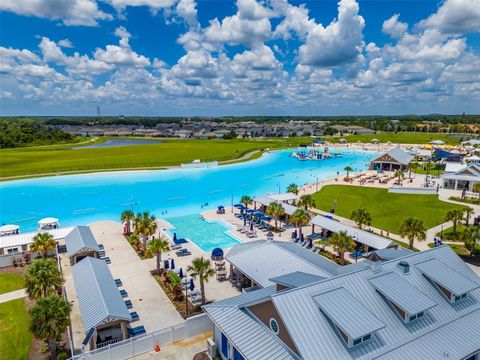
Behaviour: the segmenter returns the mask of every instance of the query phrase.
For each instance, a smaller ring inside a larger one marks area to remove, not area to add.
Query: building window
[[[278,323],[275,319],[271,318],[269,322],[270,328],[277,336],[279,332],[279,327]]]
[[[362,338],[357,338],[359,339],[355,339],[353,342],[354,347],[355,346],[360,344],[362,342]]]
[[[367,341],[371,339],[371,334],[367,334],[369,335],[364,336],[362,340],[363,341]]]

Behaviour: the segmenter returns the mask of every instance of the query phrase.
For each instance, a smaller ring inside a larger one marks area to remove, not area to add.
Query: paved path
[[[0,303],[2,303],[17,299],[22,298],[27,296],[25,289],[19,289],[21,290],[17,290],[6,293],[0,295]]]

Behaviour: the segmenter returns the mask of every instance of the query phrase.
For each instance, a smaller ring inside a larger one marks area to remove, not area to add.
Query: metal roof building
[[[72,272],[83,324],[86,331],[93,328],[118,320],[130,321],[131,317],[120,294],[106,263],[102,260],[90,257],[86,257],[72,267]]]
[[[404,168],[413,160],[413,156],[409,154],[400,148],[400,146],[396,146],[388,152],[381,155],[371,161],[372,168],[380,167],[381,169],[392,170],[396,168]]]
[[[298,271],[324,277],[329,277],[336,274],[336,269],[340,266],[335,263],[323,257],[317,255],[297,244],[278,241],[259,240],[234,246],[230,252],[226,255],[226,260],[239,271],[258,285],[262,287],[268,287],[275,283],[270,279]]]
[[[100,249],[92,232],[88,226],[77,226],[65,237],[65,241],[68,255],[71,260],[72,264],[73,264],[82,259],[86,256],[98,257],[98,253]]]
[[[369,359],[396,360],[436,360],[440,359],[463,360],[480,353],[480,332],[478,327],[480,322],[480,279],[447,245],[422,252],[416,252],[388,261],[371,263],[354,271],[305,284],[300,276],[298,285],[273,293],[271,288],[259,290],[264,292],[254,299],[255,292],[235,298],[235,308],[247,315],[257,324],[253,327],[256,339],[265,338],[265,334],[274,337],[276,328],[265,326],[265,319],[274,318],[279,325],[286,328],[289,338],[276,336],[285,349],[294,351],[293,355],[304,360],[365,360]],[[438,282],[459,293],[466,292],[467,296],[453,302],[431,281]],[[256,343],[253,349],[247,343],[241,344],[237,342],[239,350],[247,360],[251,358],[242,350],[247,349],[260,351],[263,345]],[[219,313],[209,311],[214,306],[222,306],[222,301],[206,306],[205,310],[217,326]],[[240,338],[249,333],[251,321],[233,329]],[[258,307],[260,303],[265,313],[258,317]],[[403,311],[419,316],[401,316]],[[221,320],[225,330],[228,318]],[[249,301],[242,301],[242,296],[250,296]]]
[[[25,245],[29,245],[33,243],[33,239],[39,232],[29,232],[27,233],[22,233],[14,235],[2,236],[0,238],[0,248],[7,248]],[[71,227],[68,227],[66,228],[62,228],[47,230],[42,230],[42,232],[46,232],[51,234],[53,236],[54,240],[58,240],[63,239],[75,228]]]
[[[378,235],[347,225],[340,223],[340,222],[323,216],[317,215],[311,220],[311,224],[322,228],[335,233],[342,231],[346,231],[349,236],[353,237],[356,241],[374,249],[384,249],[388,248],[397,247],[398,245],[393,241]]]

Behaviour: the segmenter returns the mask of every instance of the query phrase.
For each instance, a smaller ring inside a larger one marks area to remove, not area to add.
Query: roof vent
[[[400,261],[398,265],[402,269],[404,274],[405,274],[409,273],[410,269],[410,265],[407,261],[403,260],[401,261]]]

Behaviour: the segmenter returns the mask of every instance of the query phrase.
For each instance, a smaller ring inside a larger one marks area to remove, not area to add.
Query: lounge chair
[[[135,312],[131,312],[130,314],[132,319],[131,322],[134,322],[139,320],[139,316],[137,312],[133,311]]]
[[[111,264],[111,261],[109,257],[101,257],[100,259],[104,260],[107,264]]]
[[[192,254],[188,249],[182,248],[181,250],[177,251],[176,250],[176,255],[179,257],[191,255]]]
[[[124,300],[125,306],[126,304],[127,309],[131,309],[133,306],[131,300],[126,300],[125,302]]]
[[[105,257],[105,251],[104,250],[100,250],[98,253],[99,257]]]
[[[318,253],[320,249],[316,247],[314,247],[313,252],[315,254],[317,254]]]
[[[128,297],[128,292],[127,294],[126,290],[120,290],[119,292],[122,297],[123,298]]]
[[[176,244],[171,244],[170,246],[171,250],[177,250],[182,249],[182,245]]]
[[[121,280],[122,279],[116,279],[114,280],[117,287],[119,287],[123,286],[123,284]]]
[[[128,328],[128,334],[130,337],[134,337],[139,335],[147,333],[143,325],[133,328]]]
[[[98,246],[100,250],[104,250],[104,245],[102,244],[98,244]]]

